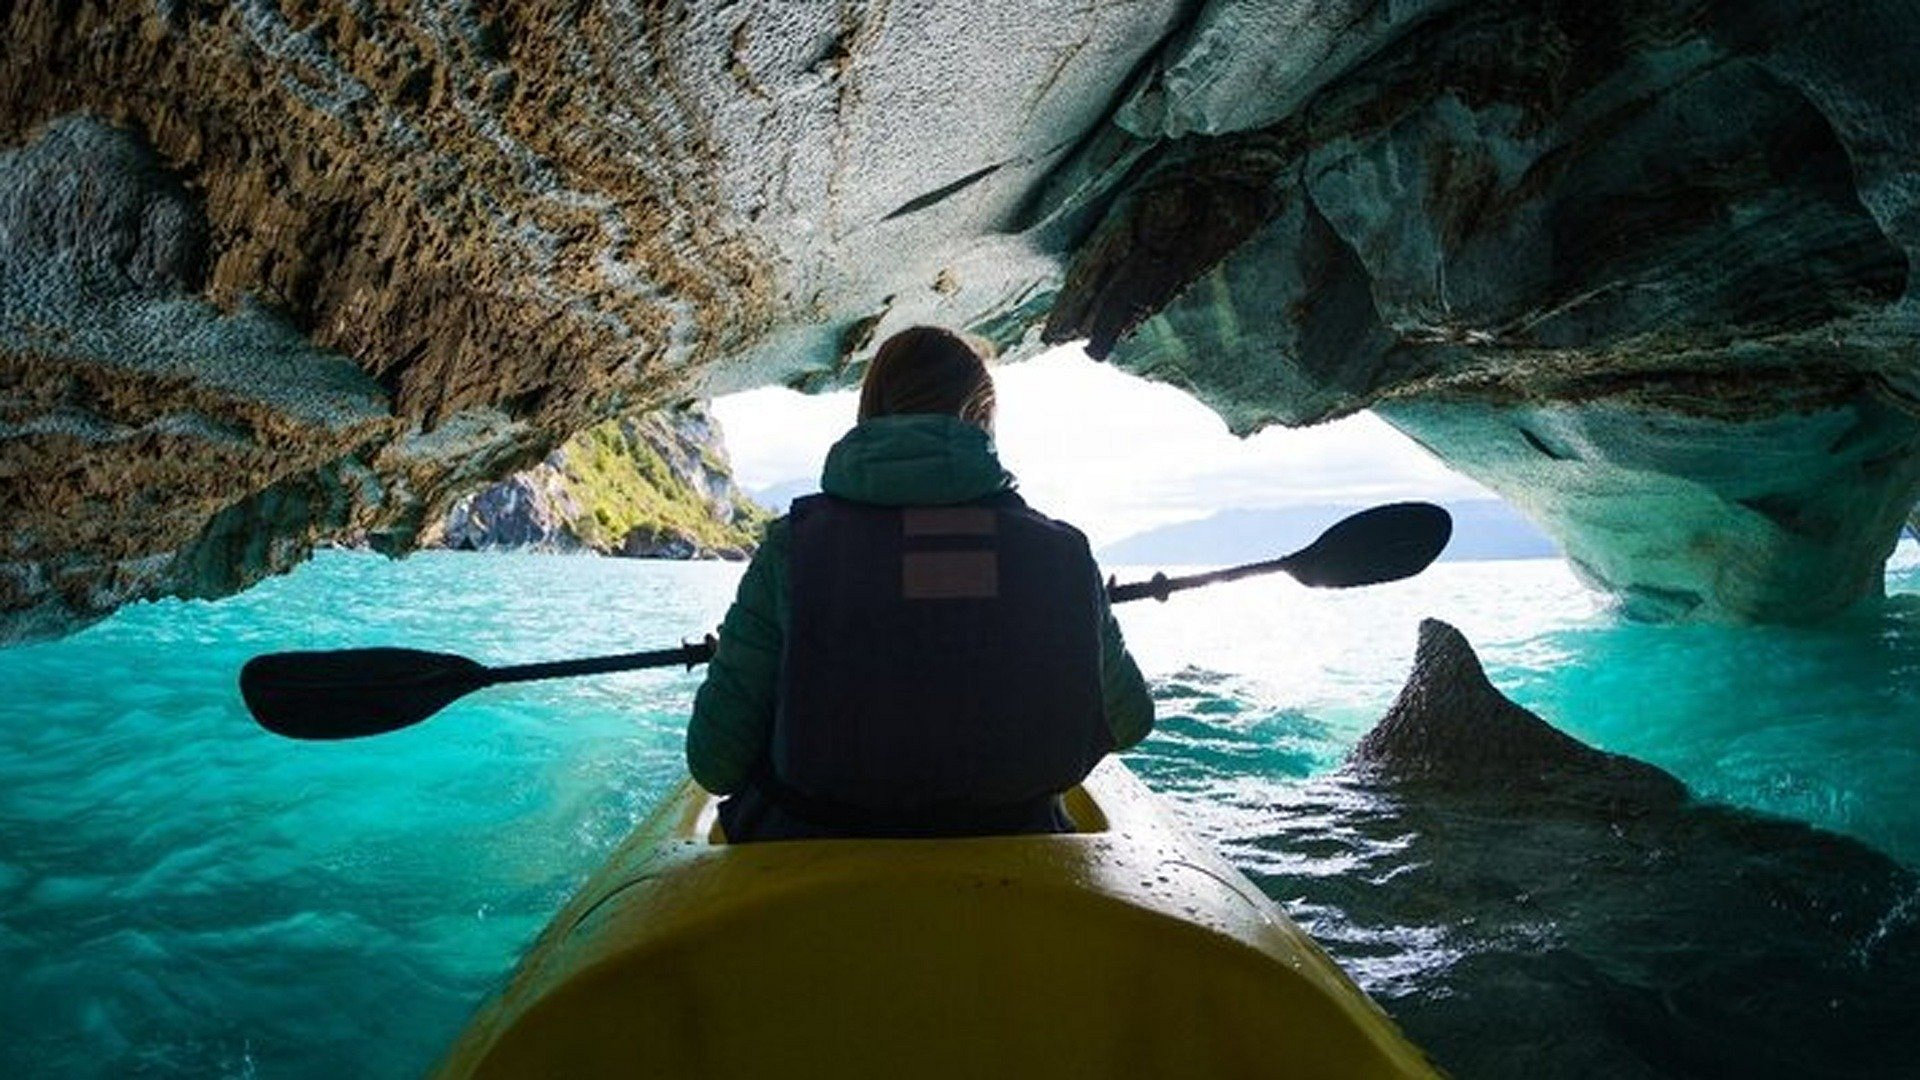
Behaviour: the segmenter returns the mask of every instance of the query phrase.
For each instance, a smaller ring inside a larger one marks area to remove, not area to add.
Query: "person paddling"
[[[1153,726],[1153,702],[1116,624],[1084,534],[1026,506],[991,441],[996,400],[983,346],[944,329],[917,326],[882,344],[862,381],[857,425],[829,451],[819,494],[795,500],[788,516],[775,520],[741,581],[689,721],[686,752],[693,778],[724,799],[720,821],[730,840],[986,835],[1069,830],[1058,799],[1107,753],[1139,742]]]

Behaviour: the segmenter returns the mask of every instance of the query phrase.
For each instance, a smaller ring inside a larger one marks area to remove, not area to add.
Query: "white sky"
[[[1020,491],[1034,507],[1086,531],[1096,548],[1157,526],[1207,517],[1224,508],[1262,509],[1302,504],[1363,503],[1418,497],[1438,501],[1494,497],[1480,485],[1448,469],[1400,433],[1368,413],[1308,429],[1271,428],[1241,441],[1211,411],[1178,389],[1149,382],[1089,359],[1077,345],[994,370],[999,403],[996,440],[1003,463],[1020,479]],[[792,480],[816,481],[827,450],[854,422],[856,396],[851,392],[809,396],[776,387],[723,397],[713,402],[740,485],[756,491]]]

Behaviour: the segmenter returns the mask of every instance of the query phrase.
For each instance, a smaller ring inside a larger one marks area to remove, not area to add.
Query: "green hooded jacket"
[[[717,649],[695,701],[687,737],[687,760],[694,778],[709,791],[725,795],[740,790],[770,748],[777,699],[782,644],[788,629],[788,520],[776,519],[737,587],[737,595],[722,624]],[[974,425],[946,415],[900,415],[877,418],[857,425],[830,450],[822,477],[822,489],[828,494],[863,503],[893,506],[954,504],[1013,489],[1015,480],[1000,464],[988,432]],[[1153,705],[1141,673],[1128,652],[1111,610],[1102,610],[1102,686],[1106,716],[1117,749],[1138,743],[1152,729]]]

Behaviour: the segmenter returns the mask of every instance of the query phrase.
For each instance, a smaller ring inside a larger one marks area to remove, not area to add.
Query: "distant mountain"
[[[1100,562],[1117,565],[1226,565],[1272,558],[1307,545],[1330,524],[1362,507],[1349,505],[1311,505],[1280,508],[1223,510],[1205,519],[1161,527],[1117,541],[1099,551]],[[1559,553],[1551,539],[1524,517],[1500,500],[1476,500],[1445,504],[1454,519],[1454,533],[1442,560],[1477,561],[1550,557]]]
[[[786,514],[792,499],[819,491],[818,481],[813,479],[795,479],[780,482],[763,488],[749,490],[748,495],[754,502],[778,515]]]
[[[1454,561],[1484,561],[1557,557],[1561,554],[1556,542],[1525,516],[1503,501],[1491,499],[1461,502],[1447,507],[1454,517],[1455,532],[1442,558]]]

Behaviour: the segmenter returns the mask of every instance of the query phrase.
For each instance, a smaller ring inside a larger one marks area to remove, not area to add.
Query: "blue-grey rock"
[[[1792,622],[1816,620],[1883,592],[1884,570],[1920,483],[1920,420],[1864,380],[1839,380],[1837,385],[1782,385],[1757,374],[1719,386],[1702,381],[1691,400],[1642,390],[1586,402],[1495,401],[1483,396],[1438,396],[1383,404],[1379,415],[1494,489],[1553,533],[1579,577],[1619,597],[1627,614],[1642,617]]]
[[[560,483],[557,466],[546,463],[493,484],[454,505],[442,529],[440,544],[458,550],[523,549],[557,552],[578,551],[582,546],[577,536],[566,526],[582,512]]]
[[[7,445],[0,619],[46,631],[136,596],[243,585],[319,539],[361,537],[395,551],[415,545],[460,494],[537,462],[569,435],[610,418],[754,385],[846,386],[881,339],[902,326],[933,321],[985,333],[1016,359],[1050,340],[1080,340],[1131,369],[1190,388],[1241,432],[1381,406],[1435,450],[1532,511],[1596,582],[1642,613],[1732,619],[1816,619],[1875,592],[1874,567],[1920,487],[1903,456],[1920,394],[1913,261],[1920,248],[1918,8],[1893,1],[1713,0],[1543,5],[1512,0],[1162,0],[1100,5],[1023,0],[834,5],[704,0],[675,6],[480,2],[379,17],[361,3],[196,5],[26,0],[1,13],[0,360],[18,386],[0,420],[33,436]],[[1596,476],[1547,474],[1488,445],[1535,411],[1592,434]],[[1778,432],[1775,475],[1696,484],[1704,460]],[[167,569],[222,515],[269,535],[199,548],[192,582]],[[164,439],[171,471],[130,469],[101,431]],[[354,474],[352,509],[265,494],[281,483],[316,491]],[[1617,528],[1650,506],[1673,519],[1630,537]],[[1859,442],[1821,443],[1833,424],[1863,426]],[[213,572],[214,553],[270,560]]]
[[[1596,585],[1614,591],[1634,614],[1746,620],[1816,620],[1879,592],[1879,568],[1916,494],[1916,312],[1909,266],[1916,252],[1916,181],[1896,163],[1920,138],[1907,102],[1920,86],[1894,41],[1920,40],[1920,13],[1905,6],[1696,3],[1541,9],[1528,4],[1394,5],[1361,13],[1356,58],[1333,78],[1297,76],[1316,89],[1296,110],[1258,127],[1257,107],[1214,93],[1266,64],[1217,46],[1180,59],[1184,130],[1232,130],[1232,135],[1174,140],[1144,158],[1079,250],[1046,331],[1056,341],[1080,337],[1134,371],[1189,386],[1239,430],[1320,421],[1367,405],[1538,518]],[[1539,412],[1585,434],[1590,454],[1568,468],[1542,467],[1539,454],[1495,448]],[[1262,19],[1337,15],[1343,4],[1274,5]],[[1205,18],[1252,26],[1240,5],[1217,4]]]

